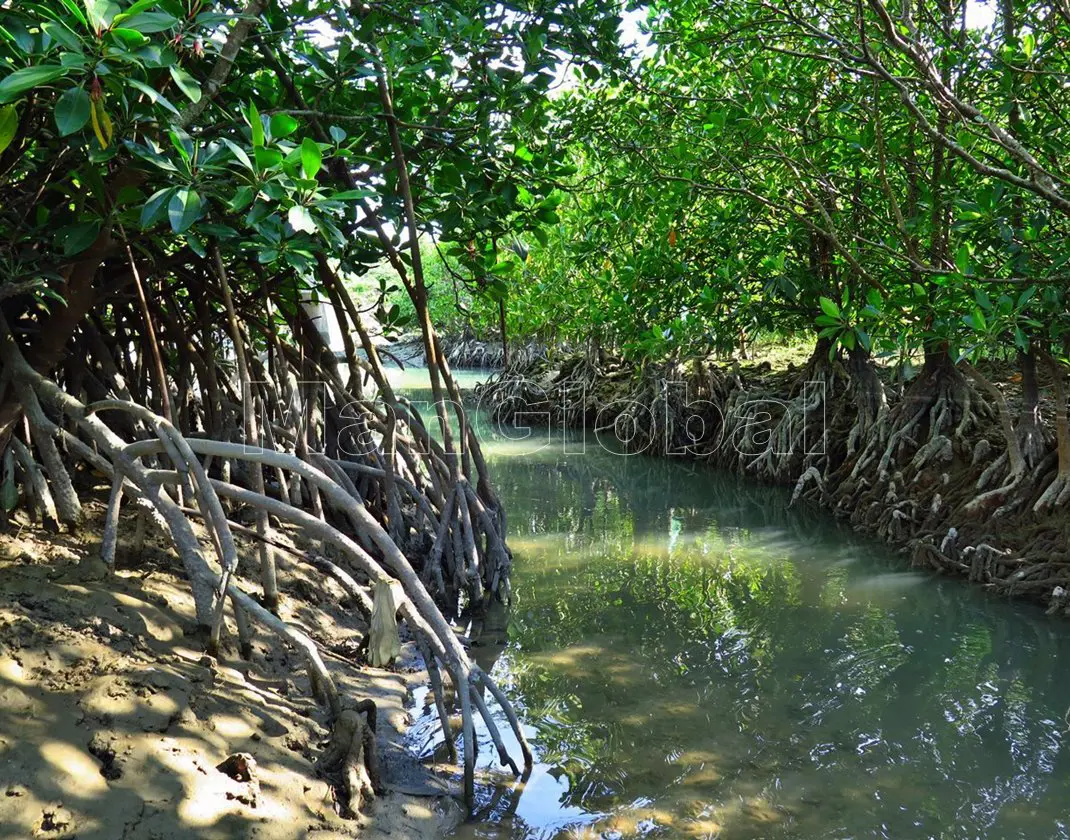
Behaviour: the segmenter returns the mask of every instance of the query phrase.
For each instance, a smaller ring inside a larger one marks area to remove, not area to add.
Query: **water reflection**
[[[503,644],[501,615],[490,619],[484,647],[473,652],[518,701],[539,761],[525,786],[481,786],[481,821],[463,826],[458,837],[507,838],[678,836],[744,838],[1068,838],[1064,819],[1070,786],[1070,767],[1063,748],[1070,691],[1065,627],[1025,607],[992,600],[975,589],[903,570],[889,552],[857,539],[816,512],[786,511],[787,495],[692,465],[611,455],[590,444],[584,455],[564,456],[559,446],[516,457],[514,443],[487,446],[510,521],[516,603]],[[411,736],[431,754],[437,741],[433,712],[426,708]],[[480,741],[482,766],[492,769],[492,751]]]

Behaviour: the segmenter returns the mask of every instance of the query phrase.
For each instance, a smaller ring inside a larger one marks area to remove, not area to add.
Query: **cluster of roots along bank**
[[[375,587],[386,582],[427,663],[449,752],[457,759],[443,675],[461,712],[466,795],[472,801],[476,717],[482,718],[506,767],[532,758],[506,696],[469,657],[445,614],[509,597],[510,554],[505,541],[505,519],[434,331],[425,320],[422,338],[438,416],[426,417],[392,387],[358,308],[325,258],[319,259],[319,279],[343,324],[345,359],[329,351],[297,288],[262,277],[252,260],[226,263],[216,247],[204,259],[186,250],[168,259],[149,260],[114,247],[105,258],[109,280],[79,315],[74,300],[50,313],[30,296],[5,300],[0,320],[0,452],[3,458],[4,518],[19,508],[54,528],[82,527],[86,466],[112,480],[96,574],[105,575],[114,567],[120,508],[135,505],[171,539],[188,579],[207,650],[218,655],[231,648],[229,626],[237,627],[237,650],[247,655],[252,632],[264,632],[300,652],[315,693],[336,722],[362,700],[340,696],[314,642],[278,617],[279,584],[271,530],[281,522],[316,546],[315,566],[345,586],[355,603],[370,615]],[[500,703],[524,754],[515,761],[503,744],[488,702]],[[260,581],[260,591],[244,591],[236,584],[238,564]],[[255,535],[253,557],[239,554],[234,533]]]
[[[954,361],[940,349],[929,353],[911,381],[890,376],[861,352],[830,357],[827,345],[819,344],[805,367],[774,372],[767,366],[718,365],[699,360],[637,366],[595,351],[553,356],[511,367],[483,388],[480,405],[492,406],[497,422],[530,424],[534,418],[595,431],[628,450],[697,458],[760,480],[793,487],[792,503],[810,499],[859,528],[907,551],[915,564],[961,575],[997,592],[1040,600],[1054,611],[1070,611],[1070,518],[1065,515],[1070,493],[1070,442],[1063,371],[1053,359],[1019,358],[1021,391],[1009,395],[976,367]],[[1050,386],[1051,399],[1042,400],[1038,379]]]

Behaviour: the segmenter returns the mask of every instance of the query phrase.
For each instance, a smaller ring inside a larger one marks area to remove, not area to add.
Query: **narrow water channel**
[[[509,441],[484,430],[487,453],[509,517],[515,603],[503,646],[489,633],[474,653],[518,703],[538,762],[523,786],[480,786],[478,819],[457,830],[460,838],[684,837],[755,838],[1070,838],[1070,667],[1070,628],[1026,605],[1005,603],[962,583],[909,571],[894,554],[843,529],[819,512],[787,509],[788,494],[689,463],[614,454],[590,437],[537,434],[526,442]],[[419,698],[410,742],[426,757],[441,749],[441,733],[429,698]],[[484,736],[479,743],[481,765],[492,769],[494,754]]]

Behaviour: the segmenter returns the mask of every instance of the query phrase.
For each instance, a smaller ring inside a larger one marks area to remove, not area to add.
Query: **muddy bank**
[[[233,629],[219,658],[205,656],[189,587],[166,540],[150,532],[141,546],[134,545],[136,512],[124,517],[117,574],[100,580],[81,561],[98,553],[102,502],[94,500],[83,536],[43,532],[23,521],[0,536],[0,839],[77,838],[81,840],[223,838],[429,838],[441,836],[463,816],[450,782],[432,775],[401,749],[401,734],[409,718],[404,706],[413,685],[424,681],[410,650],[395,672],[363,666],[359,649],[366,627],[339,587],[289,561],[280,614],[321,644],[331,673],[345,697],[374,700],[378,710],[377,741],[386,793],[368,804],[355,819],[343,819],[337,802],[338,780],[316,770],[329,738],[328,712],[314,701],[298,652],[258,635],[248,662],[238,657]]]
[[[1018,405],[1013,373],[994,364],[977,369],[935,355],[910,372],[881,368],[862,356],[829,359],[827,348],[820,348],[803,364],[773,369],[768,362],[717,364],[704,359],[637,366],[600,352],[562,353],[510,368],[479,390],[480,404],[500,422],[539,423],[592,430],[606,443],[629,452],[701,460],[763,481],[794,487],[792,504],[819,504],[855,527],[900,549],[913,565],[961,576],[995,592],[1040,601],[1053,612],[1070,612],[1070,521],[1066,507],[1066,466],[1050,429],[1066,422],[1056,409],[1061,383],[1041,375],[1038,388],[1043,399],[1027,413]],[[1013,419],[1029,414],[1038,419],[1030,429]]]

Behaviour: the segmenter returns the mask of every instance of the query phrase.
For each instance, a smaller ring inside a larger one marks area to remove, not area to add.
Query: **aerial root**
[[[1057,475],[1037,500],[1033,507],[1034,513],[1049,513],[1055,509],[1064,505],[1070,500],[1070,475]]]
[[[24,485],[28,491],[32,493],[32,501],[34,505],[40,512],[45,520],[58,524],[60,520],[52,494],[39,466],[35,462],[32,454],[29,449],[17,436],[12,435],[10,444],[17,463],[23,475],[27,480]]]
[[[812,466],[807,468],[799,478],[795,486],[789,507],[797,502],[806,486],[812,482],[818,489],[822,497],[827,496],[826,492],[820,471],[816,467]]]
[[[31,388],[16,380],[15,389],[23,406],[31,440],[41,454],[48,477],[55,492],[52,518],[75,529],[80,525],[83,517],[81,506],[69,475],[55,442],[59,429],[45,414],[36,395]]]
[[[432,653],[429,645],[424,637],[418,635],[417,640],[420,653],[425,662],[442,731],[448,759],[452,763],[456,763],[458,758],[456,748],[455,739],[445,701],[444,688],[440,671],[437,660]]]
[[[252,631],[248,614],[240,601],[230,596],[232,608],[238,633],[239,645],[239,654],[241,658],[248,661],[252,658]]]
[[[0,323],[0,353],[7,369],[74,425],[60,431],[69,451],[112,479],[100,556],[105,566],[114,567],[121,505],[127,499],[150,510],[171,535],[193,592],[199,624],[208,631],[209,652],[217,655],[221,647],[225,604],[229,601],[237,627],[239,654],[250,657],[254,624],[267,630],[300,653],[313,691],[336,721],[347,711],[315,643],[236,585],[237,550],[223,500],[245,505],[292,525],[339,552],[345,563],[375,583],[389,583],[398,592],[398,609],[427,653],[426,658],[450,752],[455,750],[442,688],[441,665],[456,688],[463,712],[465,785],[470,804],[474,795],[475,713],[481,716],[504,766],[518,774],[517,764],[509,755],[491,712],[479,691],[485,687],[502,707],[530,767],[533,758],[508,700],[472,662],[393,537],[368,509],[368,499],[345,474],[378,481],[384,477],[380,468],[329,460],[310,451],[308,461],[289,453],[204,438],[187,438],[165,418],[126,400],[106,400],[86,406],[28,367],[4,326]],[[436,515],[411,478],[394,477],[398,487],[413,500],[413,507],[434,532],[468,536],[463,573],[474,590],[484,595],[482,569],[493,565],[496,574],[486,584],[499,589],[510,564],[497,513],[463,476],[453,484],[450,507]],[[271,470],[286,479],[286,502],[209,476],[205,465],[214,458],[221,476],[230,476],[230,465],[243,463],[253,470]],[[42,507],[49,496],[49,485],[26,445],[13,436],[12,450]],[[322,558],[313,564],[344,584],[359,607],[370,609],[367,593],[343,567]],[[127,443],[100,418],[106,413],[129,418],[154,437]],[[344,759],[351,811],[356,811],[368,791],[357,760]],[[349,718],[339,730],[338,743],[344,747],[346,726],[350,731],[348,756],[355,756],[354,737],[362,746],[360,756],[373,755],[363,734]],[[293,488],[302,488],[302,496],[321,499],[321,515],[311,514],[288,503]],[[355,536],[347,536],[328,522],[324,515],[333,512],[349,523]],[[193,514],[205,523],[205,535],[199,538],[189,522]],[[452,540],[445,538],[433,549],[441,555]],[[58,522],[62,517],[52,504],[47,515]],[[339,745],[327,765],[342,760]],[[215,566],[208,561],[202,541],[206,541]],[[173,469],[160,469],[169,460]]]

